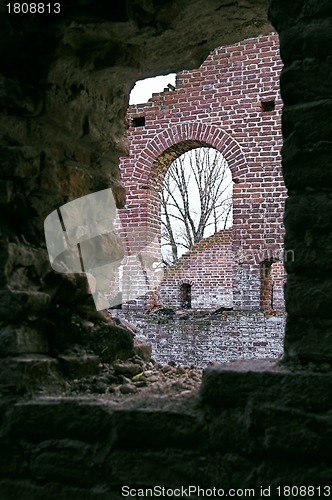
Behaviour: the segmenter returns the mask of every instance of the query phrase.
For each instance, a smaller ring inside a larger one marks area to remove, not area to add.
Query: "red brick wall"
[[[210,146],[220,151],[227,161],[234,181],[233,196],[233,269],[233,304],[236,309],[259,309],[261,304],[261,262],[267,259],[282,260],[283,246],[283,208],[286,192],[281,173],[280,149],[282,144],[281,129],[281,113],[282,103],[279,90],[279,77],[282,66],[279,56],[279,45],[277,34],[270,34],[214,50],[197,70],[178,72],[175,90],[154,94],[148,103],[130,106],[128,114],[130,155],[121,161],[122,177],[127,189],[127,207],[119,211],[119,217],[123,228],[130,240],[130,253],[139,253],[147,242],[151,247],[145,252],[158,258],[160,233],[160,210],[158,195],[165,174],[171,162],[184,152],[198,146]],[[147,286],[142,276],[139,280],[132,279],[131,286],[137,289],[135,294],[144,296],[152,282]],[[133,119],[144,116],[145,126],[133,126]],[[273,101],[275,105],[272,110],[267,106],[263,103]],[[132,264],[128,260],[126,265],[129,272]],[[206,281],[206,270],[202,269]]]
[[[232,271],[233,260],[232,247],[232,230],[223,230],[195,244],[191,251],[182,256],[177,264],[166,269],[165,276],[161,284],[160,291],[160,297],[162,305],[168,305],[177,307],[181,307],[181,299],[180,292],[182,283],[187,283],[191,284],[191,308],[207,308],[223,306],[232,306],[233,302],[233,294]]]

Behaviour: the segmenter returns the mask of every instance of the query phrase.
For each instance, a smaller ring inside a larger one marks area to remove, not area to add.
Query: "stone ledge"
[[[33,392],[42,386],[55,380],[58,375],[57,370],[58,365],[57,360],[48,356],[39,354],[25,354],[20,356],[1,359],[0,368],[0,390],[6,393],[15,392],[13,393]]]
[[[42,398],[25,402],[20,402],[15,405],[10,413],[4,426],[9,435],[18,439],[26,439],[34,442],[38,442],[53,439],[71,439],[78,440],[89,443],[94,442],[100,439],[108,439],[111,443],[110,433],[112,433],[111,416],[111,411],[114,405],[95,400],[87,399],[54,397],[52,398]]]
[[[87,355],[76,356],[70,355],[61,355],[57,358],[59,363],[59,368],[65,376],[72,378],[80,378],[89,376],[94,375],[100,372],[100,358],[95,355]]]
[[[272,361],[264,360],[250,360],[227,363],[207,368],[203,373],[203,378],[200,393],[201,404],[217,409],[224,409],[245,407],[250,403],[264,402],[269,403],[273,402],[281,406],[298,408],[305,411],[322,412],[330,410],[330,396],[332,381],[332,374],[306,371],[293,371]]]
[[[0,357],[4,357],[12,355],[23,354],[30,354],[34,353],[43,354],[47,354],[49,350],[48,342],[45,336],[41,332],[26,325],[21,325],[17,326],[13,325],[8,325],[1,330],[0,335]]]

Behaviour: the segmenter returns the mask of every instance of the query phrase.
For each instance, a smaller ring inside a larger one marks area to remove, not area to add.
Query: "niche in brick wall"
[[[132,119],[132,126],[135,127],[141,127],[145,126],[145,116],[137,116]]]
[[[190,309],[191,307],[191,291],[192,285],[188,283],[184,283],[180,285],[180,306],[185,309]]]
[[[261,103],[261,108],[263,112],[265,112],[274,111],[275,107],[275,100],[273,99],[269,100],[262,100]]]
[[[280,285],[280,277],[283,278],[284,272],[282,263],[271,260],[266,260],[261,263],[261,284],[260,303],[260,307],[262,311],[271,311],[271,310],[283,308],[282,299],[281,301],[279,297],[280,293],[283,283]]]

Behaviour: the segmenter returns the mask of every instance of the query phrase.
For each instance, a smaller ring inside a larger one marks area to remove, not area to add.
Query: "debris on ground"
[[[137,355],[127,361],[117,360],[111,363],[99,363],[100,372],[96,375],[73,379],[67,379],[64,386],[61,391],[61,396],[99,395],[97,396],[115,401],[119,401],[126,397],[142,392],[149,394],[160,395],[170,394],[189,393],[189,391],[197,391],[201,383],[202,373],[202,369],[192,366],[187,367],[183,366],[179,366],[171,362],[166,365],[161,365],[153,360],[145,361]]]

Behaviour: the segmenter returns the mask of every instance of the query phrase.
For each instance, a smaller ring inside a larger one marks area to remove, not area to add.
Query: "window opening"
[[[180,290],[180,302],[181,308],[188,309],[192,308],[191,307],[191,291],[192,285],[184,283],[184,284],[181,285]]]
[[[145,126],[145,116],[137,116],[139,117],[134,117],[132,120],[132,126],[135,127],[140,127]]]
[[[162,260],[165,266],[175,265],[184,253],[188,252],[201,240],[223,229],[231,227],[232,223],[232,200],[233,184],[231,172],[225,159],[220,152],[212,148],[200,147],[185,152],[172,162],[165,176],[160,194],[161,204],[161,242]]]
[[[270,100],[268,101],[261,101],[261,107],[263,112],[267,112],[272,111],[275,109],[275,102],[274,100]]]

